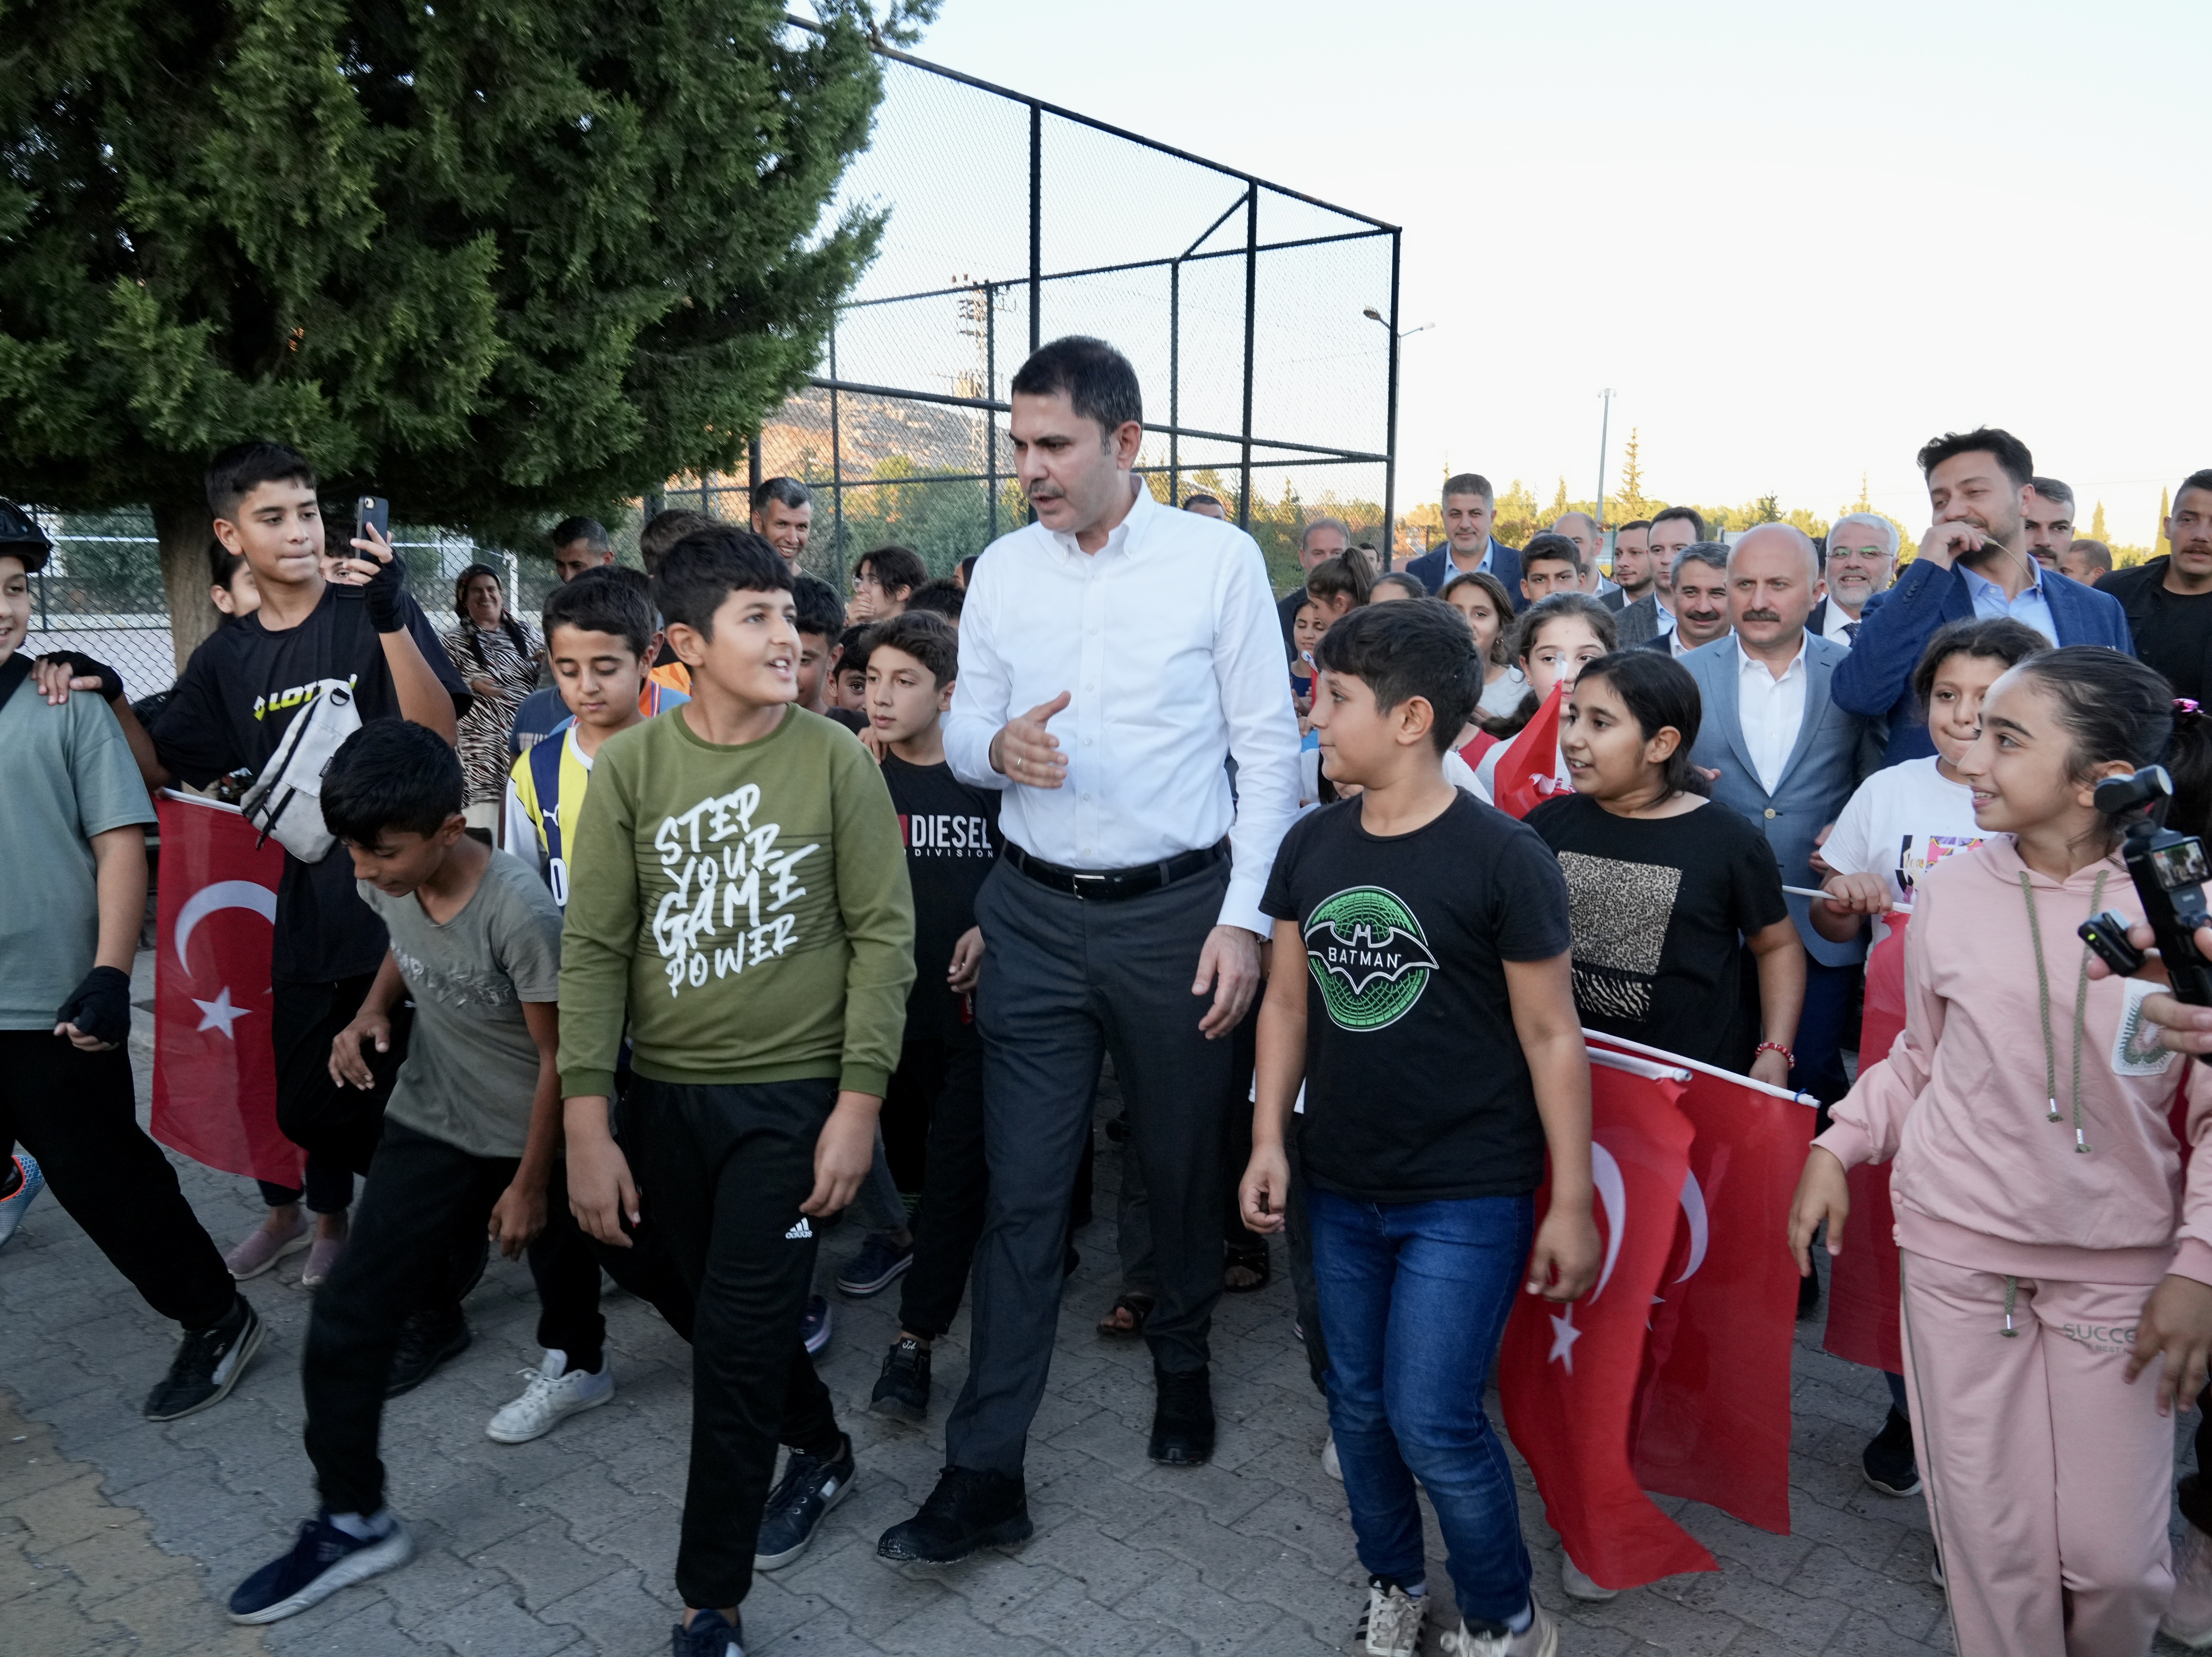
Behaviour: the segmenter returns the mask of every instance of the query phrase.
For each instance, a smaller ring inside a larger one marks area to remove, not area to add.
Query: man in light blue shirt
[[[1957,568],[1971,594],[1974,615],[1980,619],[2011,618],[2027,625],[2057,645],[2059,641],[2044,587],[2042,567],[2033,559],[2027,561],[2029,573],[2026,586],[2016,593],[2008,595],[2003,585],[1961,563]]]

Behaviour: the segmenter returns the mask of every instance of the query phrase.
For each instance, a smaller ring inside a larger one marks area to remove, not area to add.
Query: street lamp
[[[1374,307],[1365,307],[1362,313],[1364,317],[1388,328],[1390,323]],[[1433,328],[1436,325],[1432,323],[1411,329],[1393,333],[1395,338],[1402,339]]]

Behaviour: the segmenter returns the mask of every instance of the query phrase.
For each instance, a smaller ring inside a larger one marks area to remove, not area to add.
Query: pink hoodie
[[[2027,869],[2008,835],[1997,835],[1932,869],[1917,885],[1905,950],[1906,1028],[1887,1059],[1864,1071],[1817,1142],[1849,1166],[1895,1157],[1892,1189],[1900,1247],[1953,1265],[2005,1275],[2107,1284],[2154,1284],[2168,1271],[2212,1284],[2212,1156],[2195,1156],[2186,1191],[2169,1114],[2186,1059],[2149,1045],[2133,1015],[2146,989],[2112,979],[2088,983],[2079,1066],[2078,1124],[2087,1154],[2076,1153],[2075,1009],[2085,950],[2074,929],[2097,907],[2139,921],[2142,909],[2118,857],[2081,869],[2062,884]],[[2023,876],[2032,883],[2046,973],[2055,1089],[2047,1090],[2043,1006]],[[2199,1065],[2190,1067],[2189,1140],[2200,1147],[2212,1125],[2212,1085]],[[2060,1120],[2050,1120],[2053,1090]]]

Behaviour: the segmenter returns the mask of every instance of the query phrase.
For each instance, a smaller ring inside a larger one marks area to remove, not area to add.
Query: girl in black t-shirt
[[[1776,859],[1763,834],[1732,810],[1712,804],[1688,756],[1700,725],[1699,692],[1690,673],[1666,655],[1638,649],[1606,655],[1581,670],[1561,719],[1561,747],[1576,792],[1538,805],[1525,819],[1559,857],[1570,893],[1575,994],[1584,1025],[1785,1086],[1807,975],[1802,946],[1787,910]],[[1743,995],[1741,951],[1747,946],[1756,966],[1756,1006]]]

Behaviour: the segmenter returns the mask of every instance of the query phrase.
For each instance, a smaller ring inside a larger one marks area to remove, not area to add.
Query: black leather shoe
[[[1018,1475],[948,1466],[915,1518],[886,1530],[878,1542],[878,1557],[889,1561],[948,1564],[965,1559],[982,1548],[1008,1546],[1027,1540],[1035,1531],[1026,1507],[1025,1485]]]
[[[1208,1462],[1215,1446],[1216,1422],[1210,1394],[1210,1374],[1205,1367],[1191,1372],[1170,1373],[1155,1365],[1158,1396],[1149,1449],[1151,1460],[1168,1465],[1196,1466]]]
[[[386,1398],[400,1396],[419,1386],[442,1363],[466,1349],[472,1337],[466,1321],[456,1312],[429,1313],[419,1311],[410,1314],[403,1324],[387,1382]]]

